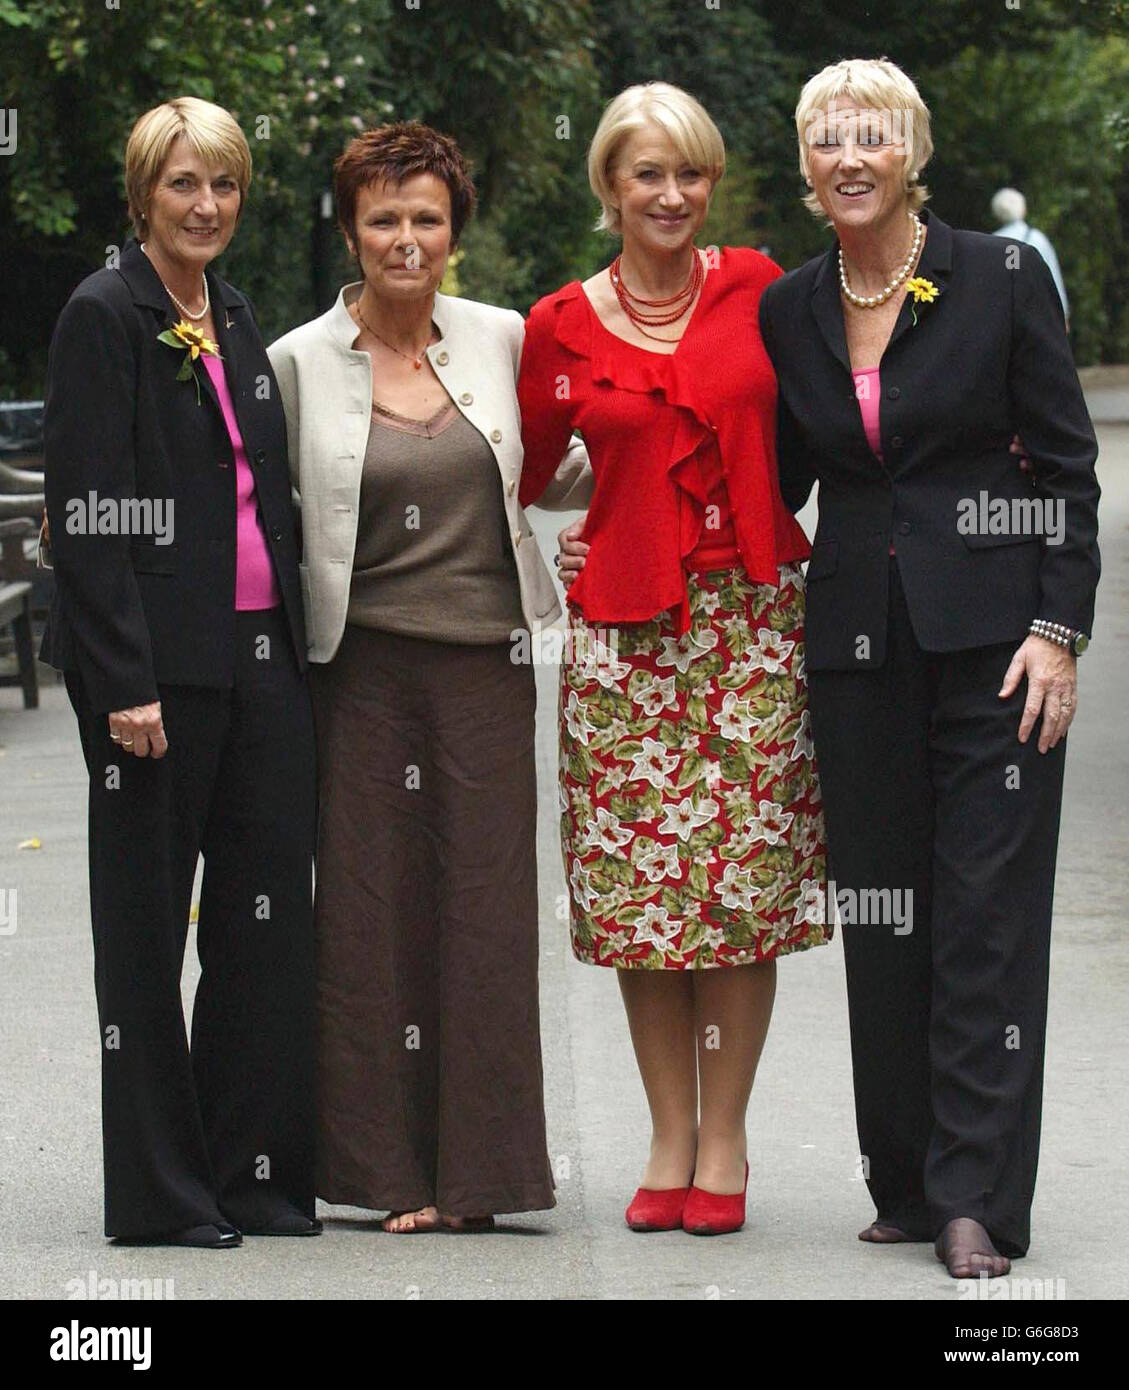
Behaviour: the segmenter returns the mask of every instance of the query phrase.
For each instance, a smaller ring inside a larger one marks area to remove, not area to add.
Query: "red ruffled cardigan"
[[[668,356],[626,343],[603,326],[577,280],[534,304],[527,323],[518,390],[523,426],[524,462],[519,494],[522,507],[535,502],[557,469],[574,429],[584,438],[591,461],[595,485],[582,538],[590,547],[583,571],[568,590],[568,601],[589,624],[648,621],[670,608],[677,609],[677,632],[684,633],[690,624],[685,562],[702,539],[711,479],[720,459],[741,559],[754,582],[778,584],[778,565],[807,558],[811,551],[804,533],[781,500],[775,455],[776,379],[758,329],[758,304],[762,288],[783,273],[775,263],[752,249],[725,247],[706,276],[699,301],[677,350]]]

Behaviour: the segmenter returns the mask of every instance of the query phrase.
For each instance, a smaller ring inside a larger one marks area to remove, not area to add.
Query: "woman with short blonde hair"
[[[147,213],[153,188],[175,142],[180,138],[184,147],[210,164],[224,166],[236,181],[239,197],[236,224],[243,211],[252,176],[252,156],[247,140],[233,116],[221,107],[194,97],[177,97],[154,108],[137,120],[128,139],[125,154],[124,179],[129,213],[138,241],[143,241],[147,233]]]
[[[844,133],[851,121],[828,122],[827,107],[838,98],[849,97],[868,112],[866,136],[892,138],[904,145],[904,186],[907,208],[916,213],[932,195],[920,181],[920,174],[933,152],[930,112],[912,81],[894,64],[883,58],[871,60],[847,59],[824,68],[804,85],[795,112],[801,175],[810,186],[812,147]],[[811,212],[825,221],[829,220],[815,192],[810,192],[802,199]]]
[[[720,133],[698,101],[667,83],[630,87],[608,105],[592,141],[588,174],[603,210],[599,225],[623,240],[612,266],[543,298],[529,314],[519,388],[525,448],[520,500],[536,501],[577,429],[588,446],[595,482],[588,516],[562,535],[572,637],[560,675],[561,819],[573,953],[582,961],[615,969],[652,1118],[650,1155],[625,1221],[638,1232],[680,1229],[704,1236],[737,1230],[745,1216],[747,1103],[773,1007],[777,958],[822,944],[830,937],[817,906],[825,874],[821,801],[809,737],[803,652],[805,538],[780,499],[775,462],[775,380],[755,326],[759,298],[781,269],[754,249],[694,246],[726,159]],[[615,650],[602,661],[588,659],[594,636]]]
[[[622,231],[613,174],[616,155],[626,138],[650,126],[665,133],[689,162],[698,166],[713,188],[724,175],[726,161],[724,142],[717,127],[704,108],[693,96],[678,87],[660,81],[628,87],[610,102],[603,113],[589,149],[587,162],[590,187],[602,206],[595,228],[619,237]]]
[[[90,889],[102,1055],[106,1234],[120,1242],[230,1249],[246,1234],[314,1236],[313,933],[311,888],[315,798],[313,729],[306,680],[306,643],[281,398],[248,300],[212,269],[236,230],[252,175],[250,150],[232,114],[205,101],[180,96],[141,115],[126,146],[125,179],[137,239],[127,239],[116,267],[99,269],[77,287],[58,318],[50,350],[45,415],[46,494],[56,583],[42,657],[64,671],[88,769]],[[181,974],[198,856],[204,861],[196,940],[201,966],[188,1048],[181,999]],[[72,525],[74,501],[95,494],[114,526]],[[133,503],[145,529],[124,515]]]
[[[1076,709],[1076,657],[1088,643],[1098,576],[1096,446],[1050,272],[1039,253],[981,233],[952,229],[926,208],[919,174],[931,150],[927,109],[907,75],[884,59],[831,64],[805,85],[795,112],[809,205],[834,227],[834,245],[765,291],[760,326],[779,381],[780,483],[795,510],[819,481],[819,521],[807,575],[810,703],[844,940],[858,1132],[876,1216],[859,1238],[877,1244],[930,1240],[953,1277],[1001,1276],[1028,1248],[1039,1142],[1052,902],[1066,735]],[[997,526],[998,509],[1013,517],[1017,507],[1060,522]],[[874,922],[859,909],[869,898],[908,905]],[[1024,474],[1008,447],[1018,432],[1033,466]]]

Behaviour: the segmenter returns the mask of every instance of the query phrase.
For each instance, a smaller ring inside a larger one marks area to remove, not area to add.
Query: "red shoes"
[[[626,1222],[634,1232],[649,1232],[675,1230],[682,1227],[684,1206],[691,1191],[690,1187],[656,1190],[639,1188],[625,1213]]]
[[[745,1219],[746,1198],[749,1170],[747,1162],[745,1168],[745,1183],[741,1192],[736,1194],[714,1194],[693,1186],[689,1190],[682,1213],[682,1227],[688,1233],[698,1235],[715,1235],[735,1232],[743,1226]]]
[[[739,1194],[714,1194],[694,1186],[681,1188],[657,1190],[639,1188],[625,1213],[627,1225],[636,1232],[668,1231],[680,1228],[694,1235],[715,1235],[735,1232],[744,1225],[749,1166],[746,1162],[744,1187]]]

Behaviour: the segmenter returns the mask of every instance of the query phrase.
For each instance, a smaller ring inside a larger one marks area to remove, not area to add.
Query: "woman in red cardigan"
[[[726,158],[720,133],[700,104],[677,87],[655,82],[625,90],[605,110],[589,152],[589,180],[604,209],[598,226],[622,237],[622,253],[609,268],[542,299],[530,312],[519,383],[525,458],[519,497],[523,507],[537,501],[577,430],[587,444],[595,481],[583,532],[587,562],[569,590],[570,636],[561,677],[561,808],[573,951],[580,960],[616,968],[654,1126],[649,1161],[625,1219],[634,1230],[731,1231],[743,1225],[747,1179],[745,1114],[775,995],[775,957],[826,942],[824,828],[811,740],[803,663],[803,577],[807,540],[780,498],[774,453],[776,384],[758,332],[759,294],[781,269],[752,249],[694,247]]]

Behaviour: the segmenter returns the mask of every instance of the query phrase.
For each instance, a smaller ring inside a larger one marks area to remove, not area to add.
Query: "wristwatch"
[[[1078,658],[1088,647],[1091,641],[1085,632],[1069,628],[1064,625],[1047,620],[1036,618],[1030,625],[1029,632],[1070,650]]]

